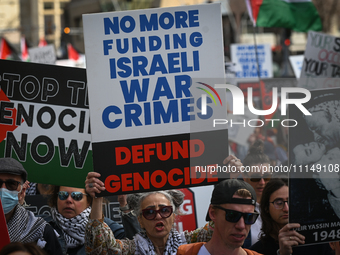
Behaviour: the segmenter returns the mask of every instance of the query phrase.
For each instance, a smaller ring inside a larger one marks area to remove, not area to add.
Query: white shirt
[[[206,248],[205,245],[202,245],[198,253],[196,254],[199,255],[211,255]]]
[[[262,225],[262,221],[261,216],[259,216],[256,221],[252,226],[251,224],[251,245],[255,244],[259,239],[259,233],[260,235]],[[255,209],[259,214],[260,212],[260,204],[256,202]]]

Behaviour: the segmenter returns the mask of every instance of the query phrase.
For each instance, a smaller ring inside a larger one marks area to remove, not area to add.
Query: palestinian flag
[[[77,61],[78,60],[80,56],[79,55],[79,54],[70,43],[67,44],[68,58],[75,61]]]
[[[3,38],[1,38],[0,53],[0,59],[5,59],[9,58],[12,54],[12,51],[7,41]]]
[[[300,32],[306,32],[310,30],[314,31],[318,31],[322,30],[322,25],[321,20],[317,11],[314,5],[311,0],[246,0],[249,14],[253,21],[254,26],[263,27],[279,27],[288,28]]]

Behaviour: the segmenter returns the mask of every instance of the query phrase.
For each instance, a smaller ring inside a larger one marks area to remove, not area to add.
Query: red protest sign
[[[1,198],[0,201],[0,250],[5,246],[10,243],[10,240],[8,232],[7,225],[4,212],[3,209],[1,201]]]
[[[185,195],[183,203],[181,206],[180,211],[180,216],[179,214],[177,218],[176,216],[176,227],[179,232],[183,232],[185,230],[192,231],[196,229],[197,229],[197,220],[195,204],[194,195],[193,191],[189,190],[191,189],[180,189],[184,194]]]

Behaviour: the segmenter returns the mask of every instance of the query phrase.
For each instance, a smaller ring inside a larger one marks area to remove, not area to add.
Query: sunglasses
[[[256,212],[254,213],[243,213],[241,212],[228,209],[226,209],[220,206],[214,206],[214,207],[222,210],[226,212],[226,213],[225,217],[226,221],[234,223],[238,222],[243,216],[245,224],[250,225],[254,224],[256,221],[259,215],[260,214]]]
[[[159,213],[162,218],[166,218],[170,217],[173,212],[173,210],[172,206],[164,206],[158,210],[150,209],[144,209],[142,210],[142,214],[146,220],[151,220],[155,219],[156,215]]]
[[[284,208],[286,202],[288,205],[288,201],[284,201],[283,199],[279,198],[275,199],[273,202],[269,202],[273,204],[275,208],[279,210]]]
[[[4,182],[6,187],[6,188],[11,191],[17,190],[19,184],[21,184],[21,182],[13,180],[14,179],[9,179],[5,181],[4,181],[0,179],[0,189],[3,185]]]
[[[59,191],[58,194],[59,199],[62,200],[66,200],[69,196],[70,194],[71,196],[71,198],[76,201],[81,201],[83,199],[83,195],[88,195],[81,192],[72,192],[70,193],[66,191]]]
[[[260,182],[262,178],[265,182],[266,182],[270,180],[272,177],[272,175],[270,174],[264,174],[263,176],[258,174],[253,174],[255,175],[250,176],[250,181],[255,182]]]

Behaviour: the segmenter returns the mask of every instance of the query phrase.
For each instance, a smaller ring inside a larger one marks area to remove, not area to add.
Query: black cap
[[[21,175],[23,182],[25,182],[27,178],[27,172],[22,165],[22,164],[13,158],[8,157],[6,158],[0,158],[0,174],[4,173],[9,174],[17,175]]]
[[[256,201],[256,193],[253,187],[249,184],[241,180],[235,179],[228,179],[222,181],[216,185],[213,191],[210,204],[214,205],[227,204],[225,203],[232,204],[241,204],[254,205],[255,207]],[[251,199],[247,199],[233,198],[235,192],[240,189],[244,189],[248,190],[251,194]],[[208,211],[206,217],[206,221],[210,221],[209,210]]]

